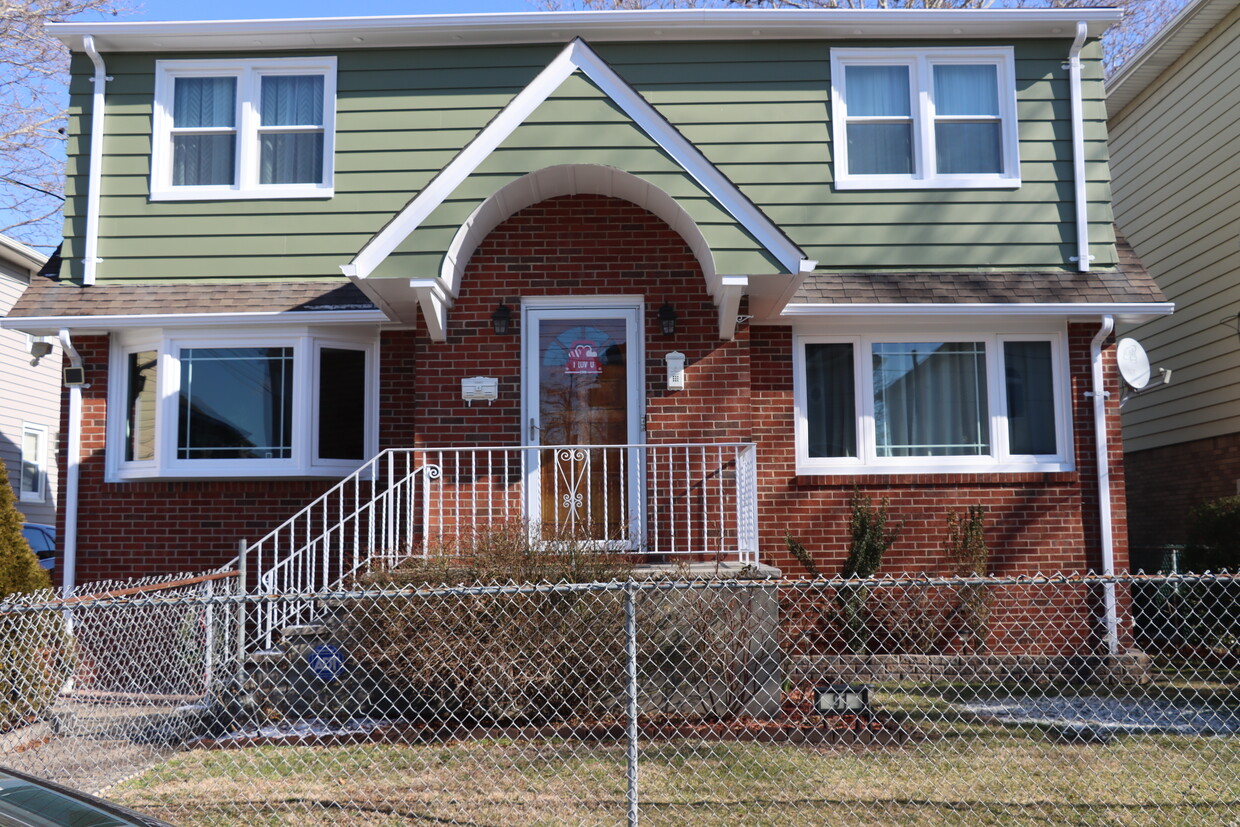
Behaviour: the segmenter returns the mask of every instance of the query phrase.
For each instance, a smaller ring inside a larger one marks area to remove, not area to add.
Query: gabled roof
[[[531,114],[574,73],[580,72],[590,80],[664,152],[792,277],[792,283],[781,290],[786,300],[803,274],[812,271],[815,264],[747,197],[688,140],[581,39],[574,39],[420,192],[341,269],[357,285],[392,318],[406,321],[413,300],[395,278],[371,279],[377,268],[428,219]],[[457,255],[448,255],[438,278],[418,277],[411,283],[433,339],[444,338],[446,313],[460,286],[452,268],[464,266]],[[735,305],[746,285],[733,281],[708,285],[721,308]],[[712,265],[703,267],[709,280],[721,275]],[[731,330],[721,325],[721,336],[730,336]]]
[[[1114,118],[1136,99],[1168,69],[1188,53],[1221,22],[1240,8],[1240,0],[1191,0],[1135,55],[1125,62],[1117,73],[1109,79],[1106,85],[1106,103],[1108,117]]]

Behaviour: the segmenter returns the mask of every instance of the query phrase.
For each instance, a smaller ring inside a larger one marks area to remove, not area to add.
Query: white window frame
[[[18,474],[19,501],[42,503],[47,501],[48,495],[48,472],[49,430],[47,426],[23,422]],[[34,463],[38,468],[39,478],[39,491],[26,491],[23,483],[24,469],[28,459],[25,448],[25,440],[28,435],[33,435],[37,437],[37,457]]]
[[[334,193],[334,144],[336,97],[336,57],[326,56],[309,58],[279,58],[256,60],[165,60],[156,62],[150,190],[151,201],[178,200],[277,199],[331,197]],[[237,82],[235,130],[237,135],[235,158],[234,183],[230,185],[193,185],[173,186],[172,181],[172,133],[175,80],[180,77],[234,77]],[[323,167],[319,183],[259,184],[260,133],[273,130],[261,127],[260,104],[262,78],[268,75],[320,75],[324,78],[323,125]]]
[[[378,453],[378,336],[374,330],[341,331],[301,328],[274,334],[261,334],[244,330],[231,331],[207,330],[145,331],[124,337],[111,348],[109,374],[116,380],[109,383],[107,458],[108,481],[149,478],[340,477],[352,472]],[[177,459],[176,451],[179,424],[180,356],[184,350],[199,348],[259,348],[288,347],[293,349],[292,433],[290,458],[267,459]],[[366,353],[365,395],[366,403],[362,457],[356,460],[322,459],[317,454],[319,350],[323,347],[357,350]],[[130,353],[155,349],[158,354],[155,456],[151,461],[124,461],[126,405],[126,360]]]
[[[892,328],[854,335],[821,335],[807,332],[794,335],[793,348],[796,469],[801,475],[933,473],[1053,472],[1074,470],[1069,401],[1067,338],[1063,331],[1005,333],[933,330],[913,334]],[[898,343],[903,342],[981,342],[985,345],[990,452],[989,456],[883,457],[877,456],[873,382],[872,346],[876,343]],[[857,457],[809,457],[807,407],[806,344],[847,343],[853,347],[857,448]],[[1023,455],[1010,453],[1007,414],[1007,393],[1003,352],[1005,341],[1047,341],[1051,346],[1057,454],[1051,455]]]
[[[863,48],[831,50],[831,111],[835,190],[1016,188],[1020,187],[1019,136],[1017,117],[1014,51],[1012,47],[988,48],[934,48],[912,49]],[[988,65],[997,67],[1002,165],[1001,173],[938,174],[936,170],[934,93],[932,68],[936,65]],[[848,113],[845,67],[851,65],[906,66],[909,70],[913,139],[913,174],[855,174],[848,171],[847,136]]]

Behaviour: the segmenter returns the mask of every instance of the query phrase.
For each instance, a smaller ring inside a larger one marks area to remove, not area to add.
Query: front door
[[[636,446],[641,440],[640,416],[642,359],[640,305],[613,303],[594,305],[523,306],[524,363],[525,367],[524,417],[527,445],[542,447],[531,451],[527,511],[545,539],[603,540],[618,548],[634,546],[640,530],[640,453]]]

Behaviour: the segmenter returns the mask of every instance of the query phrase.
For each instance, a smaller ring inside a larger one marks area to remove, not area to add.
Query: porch
[[[452,553],[477,530],[494,525],[520,523],[539,541],[568,537],[649,563],[734,562],[749,566],[758,564],[756,449],[752,443],[675,443],[671,444],[561,445],[388,449],[379,454],[255,543],[242,542],[238,564],[261,594],[307,594],[337,588],[374,567],[394,567],[410,557]]]

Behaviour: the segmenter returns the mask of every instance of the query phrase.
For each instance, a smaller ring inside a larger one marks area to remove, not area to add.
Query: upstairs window
[[[323,197],[332,195],[332,162],[335,97],[335,58],[253,61],[162,61],[157,64],[151,192],[152,200]]]
[[[1016,187],[1020,184],[1013,51],[1009,49],[928,49],[911,51],[887,49],[832,50],[832,107],[835,180],[836,189],[878,189]]]

